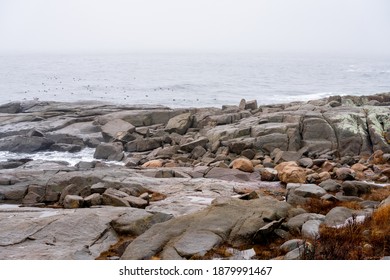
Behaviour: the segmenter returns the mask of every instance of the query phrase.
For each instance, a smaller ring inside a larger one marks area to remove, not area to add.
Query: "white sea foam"
[[[62,152],[54,151],[43,151],[35,153],[14,153],[6,151],[0,151],[0,162],[2,161],[22,159],[29,158],[27,159],[37,160],[50,161],[67,162],[70,166],[74,166],[81,161],[90,162],[97,160],[93,156],[95,149],[91,148],[85,148],[79,152],[75,153]],[[108,164],[123,165],[125,164],[122,162],[104,161]]]

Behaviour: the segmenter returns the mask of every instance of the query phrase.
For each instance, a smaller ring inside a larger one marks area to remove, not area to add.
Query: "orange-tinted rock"
[[[336,169],[336,175],[337,179],[344,181],[345,180],[354,180],[356,176],[356,172],[353,170],[349,168],[343,167]]]
[[[389,177],[390,177],[390,167],[388,168],[383,169],[381,173],[386,176]]]
[[[158,168],[163,166],[161,165],[163,165],[161,160],[153,160],[149,161],[143,164],[142,167],[151,168]]]
[[[278,174],[279,180],[285,183],[305,183],[306,179],[306,170],[300,167],[295,163],[297,162],[283,162],[275,167],[275,168],[278,172]]]
[[[351,169],[352,169],[356,172],[361,172],[367,169],[368,167],[360,163],[357,163],[353,165],[352,164]]]
[[[325,161],[321,167],[321,170],[324,172],[331,172],[335,166],[335,163],[329,162],[330,161]]]
[[[231,163],[231,167],[234,169],[237,169],[246,172],[253,172],[254,170],[253,164],[252,163],[249,159],[245,158],[237,158]]]
[[[383,154],[384,154],[382,150],[379,150],[375,151],[371,157],[371,162],[374,164],[382,164],[386,163],[386,161],[383,156]]]

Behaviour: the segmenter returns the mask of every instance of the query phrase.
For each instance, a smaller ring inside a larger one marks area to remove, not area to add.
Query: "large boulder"
[[[160,137],[150,137],[152,138],[137,139],[127,143],[125,146],[126,151],[129,152],[141,152],[153,150],[162,146],[163,144],[163,139]]]
[[[337,138],[335,133],[331,125],[323,118],[322,114],[307,114],[304,118],[302,125],[303,126],[302,133],[303,145],[307,148],[309,152],[320,153],[326,150],[332,150],[337,148]]]
[[[315,198],[319,198],[328,193],[322,188],[314,184],[303,184],[293,189],[295,194],[304,197]]]
[[[113,142],[115,143],[103,143],[97,146],[94,154],[94,158],[99,159],[103,159],[115,161],[120,161],[122,160],[124,156],[122,143],[118,142]]]
[[[278,148],[285,151],[288,149],[288,137],[286,134],[280,133],[273,133],[266,135],[257,137],[254,146],[257,149],[259,149],[269,154],[275,149]]]
[[[324,224],[331,227],[336,227],[345,224],[346,220],[352,217],[354,213],[354,211],[348,208],[339,206],[334,208],[329,211],[325,217]]]
[[[390,144],[385,137],[390,129],[390,122],[389,111],[385,107],[381,108],[375,107],[368,111],[367,116],[368,131],[370,136],[370,138],[372,145],[372,150],[376,151],[381,150],[386,153],[390,153]]]
[[[174,250],[177,252],[176,258],[188,258],[204,255],[216,246],[225,242],[234,246],[244,245],[250,243],[256,232],[271,221],[275,221],[287,217],[289,211],[291,206],[284,202],[268,197],[260,197],[262,198],[246,201],[237,199],[225,198],[220,198],[214,201],[212,206],[196,213],[175,218],[160,224],[156,224],[129,244],[121,258],[122,260],[131,259],[149,259],[156,255],[165,256],[167,251]]]
[[[167,124],[165,130],[171,133],[175,132],[182,135],[186,133],[192,122],[192,118],[191,113],[183,113],[185,114],[178,115],[170,119]]]
[[[254,170],[253,164],[252,163],[249,159],[245,158],[237,158],[232,162],[230,166],[234,169],[237,169],[246,172],[253,172]]]
[[[324,114],[326,118],[331,124],[337,136],[338,150],[340,156],[351,156],[358,155],[362,153],[370,153],[371,148],[365,113],[363,110],[351,108],[345,111],[342,109],[339,111],[334,111]]]
[[[287,221],[286,225],[290,231],[294,233],[296,232],[300,232],[302,228],[303,225],[308,221],[313,220],[317,220],[323,222],[325,218],[325,216],[321,214],[311,213],[301,213],[303,214],[299,214],[291,218]]]
[[[32,136],[33,137],[21,136],[13,136],[0,140],[0,151],[8,151],[18,153],[31,153],[43,150],[49,149],[55,142],[44,137]]]
[[[107,142],[113,141],[113,140],[118,138],[125,134],[129,133],[133,133],[135,130],[135,126],[132,125],[132,124],[121,119],[116,119],[109,121],[104,125],[101,128],[101,132],[104,139]]]

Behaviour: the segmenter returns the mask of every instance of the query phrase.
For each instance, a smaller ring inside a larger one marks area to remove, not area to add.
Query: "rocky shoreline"
[[[241,101],[238,106],[224,106],[220,108],[196,108],[174,109],[163,107],[146,107],[121,106],[91,102],[69,103],[31,101],[0,105],[0,151],[32,154],[44,151],[76,153],[88,147],[94,149],[94,162],[79,162],[74,167],[63,161],[32,160],[28,157],[9,160],[0,158],[0,259],[297,259],[372,259],[389,258],[390,208],[390,93],[367,96],[337,96],[305,102],[258,106],[256,101]],[[345,231],[352,243],[345,242],[338,234]],[[339,245],[334,239],[343,240]]]

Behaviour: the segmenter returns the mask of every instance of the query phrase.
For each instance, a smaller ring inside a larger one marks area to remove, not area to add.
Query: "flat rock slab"
[[[69,259],[94,259],[99,256],[101,252],[106,251],[110,246],[118,241],[117,234],[109,223],[128,213],[129,208],[109,207],[86,209],[67,209],[21,208],[7,208],[3,206],[0,209],[0,259],[5,260],[11,260],[34,259],[47,260],[54,259],[58,260]],[[149,212],[139,209],[132,209],[138,213],[133,216],[132,223],[138,225],[137,216],[142,222],[142,227],[147,228],[148,221],[144,221],[145,215],[154,223],[164,219],[154,219]],[[133,225],[133,231],[142,232],[142,228],[137,230]],[[122,221],[122,227],[127,225]]]

